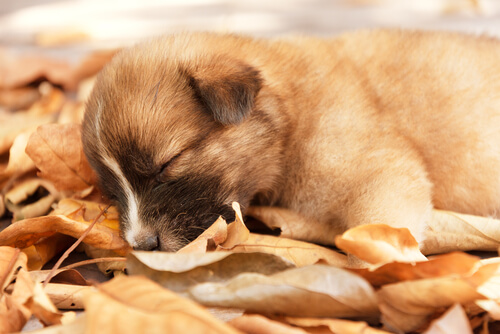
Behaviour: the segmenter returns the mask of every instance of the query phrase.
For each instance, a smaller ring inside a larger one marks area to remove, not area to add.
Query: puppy
[[[445,33],[379,30],[350,33],[331,39],[303,38],[277,39],[255,39],[233,35],[205,33],[184,33],[152,40],[123,51],[100,73],[86,108],[82,138],[87,158],[97,173],[101,189],[119,208],[123,236],[135,249],[175,251],[196,237],[220,215],[232,220],[231,202],[238,201],[244,210],[251,204],[284,207],[296,213],[300,224],[308,224],[308,233],[297,237],[311,241],[332,244],[336,235],[359,224],[381,223],[408,228],[420,242],[433,207],[478,215],[495,216],[500,205],[500,42],[494,39]]]

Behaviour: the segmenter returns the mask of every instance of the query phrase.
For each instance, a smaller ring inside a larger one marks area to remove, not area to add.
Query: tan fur
[[[99,151],[106,150],[111,154],[131,138],[152,157],[148,163],[136,155],[115,157],[121,165],[134,164],[154,175],[160,173],[160,166],[182,152],[162,174],[167,180],[174,180],[189,172],[202,177],[208,174],[221,177],[223,193],[219,199],[226,204],[236,199],[246,208],[253,200],[262,205],[276,205],[296,211],[309,224],[316,224],[315,233],[301,237],[311,241],[332,243],[335,235],[360,224],[382,223],[409,228],[420,242],[432,207],[485,216],[496,216],[500,202],[500,43],[494,39],[453,34],[394,31],[364,31],[346,34],[334,39],[299,38],[260,40],[236,36],[201,33],[174,35],[150,41],[123,52],[101,73],[87,109],[83,139],[89,159],[98,170]],[[199,99],[212,111],[212,104],[228,106],[214,117],[200,108]],[[236,119],[226,111],[241,107],[252,109],[248,114]],[[232,99],[234,84],[245,89],[244,101]],[[101,130],[102,148],[91,140]],[[169,221],[161,219],[149,224],[168,225]],[[155,229],[165,236],[168,227]],[[99,105],[102,110],[97,122]]]

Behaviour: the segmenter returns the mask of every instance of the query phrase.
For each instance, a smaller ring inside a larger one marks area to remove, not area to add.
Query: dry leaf
[[[335,237],[335,242],[338,247],[362,260],[372,264],[381,265],[392,262],[411,262],[425,261],[428,259],[420,252],[418,243],[407,228],[394,228],[387,225],[377,224],[363,225],[350,229],[340,236]]]
[[[176,252],[179,253],[202,253],[206,252],[210,250],[214,250],[217,246],[226,240],[228,231],[226,221],[220,216],[212,225],[193,241]]]
[[[18,249],[10,247],[4,246],[0,246],[0,296],[5,289],[12,281],[15,274],[19,268],[26,268],[27,264],[27,256]]]
[[[310,243],[286,238],[255,234],[251,233],[247,241],[231,249],[237,252],[260,252],[277,255],[286,259],[292,262],[297,266],[304,266],[314,264],[319,262],[338,267],[343,267],[347,266],[347,260],[346,256],[330,249]]]
[[[16,185],[5,194],[5,203],[7,210],[13,213],[13,221],[41,216],[49,212],[53,203],[60,198],[60,195],[51,182],[37,178],[29,178]]]
[[[226,240],[217,247],[223,250],[228,250],[244,242],[248,239],[250,233],[243,221],[242,215],[241,213],[240,206],[237,202],[233,202],[232,207],[235,212],[235,221],[229,224],[227,228],[228,231]]]
[[[37,101],[28,109],[27,113],[34,116],[37,115],[51,114],[55,114],[59,112],[63,106],[66,100],[64,93],[59,89],[55,87],[48,82],[42,82],[39,87],[39,91],[42,97]]]
[[[429,261],[413,263],[405,263],[397,262],[389,263],[374,269],[349,269],[367,280],[375,287],[381,287],[382,285],[411,280],[440,277],[453,276],[464,276],[473,273],[477,268],[480,262],[479,258],[462,252],[455,252],[448,254],[442,255],[429,258]]]
[[[183,298],[163,288],[157,284],[143,277],[129,277],[121,276],[98,286],[98,291],[88,293],[84,298],[86,314],[86,332],[91,333],[186,333],[187,328],[190,334],[203,333],[231,334],[241,333],[228,325],[214,318],[205,310],[191,301]]]
[[[61,324],[61,320],[63,315],[54,305],[42,287],[41,283],[34,283],[33,296],[28,305],[30,309],[33,313],[44,325]]]
[[[182,292],[195,284],[207,282],[223,282],[243,272],[251,272],[265,274],[265,275],[275,273],[293,267],[293,264],[282,258],[271,254],[255,253],[214,252],[206,253],[193,253],[185,254],[162,252],[154,252],[134,251],[129,254],[127,262],[127,270],[130,274],[137,275],[144,275],[165,287],[173,291]]]
[[[63,215],[73,220],[80,222],[90,223],[99,216],[104,207],[104,204],[93,202],[68,198],[66,198],[59,201],[53,213],[55,215]],[[106,212],[101,215],[98,221],[99,225],[105,226],[118,231],[119,229],[119,215],[116,207],[110,206]]]
[[[65,62],[41,56],[24,56],[10,52],[4,49],[0,49],[0,89],[8,89],[26,86],[31,83],[46,79],[52,83],[71,88],[76,86],[75,80],[71,75],[71,66]]]
[[[276,321],[270,319],[261,315],[252,314],[250,315],[244,315],[227,322],[232,326],[240,330],[245,333],[250,334],[308,334],[304,329],[298,328]]]
[[[422,244],[421,249],[424,254],[435,254],[458,250],[475,250],[496,251],[500,243],[500,220],[491,218],[463,214],[447,211],[433,210],[432,218],[426,231],[426,238]]]
[[[126,266],[126,261],[109,261],[107,262],[100,262],[96,264],[99,270],[106,276],[110,276],[117,272],[125,272]],[[84,250],[88,257],[95,259],[102,258],[119,258],[120,255],[111,250],[105,249],[100,249],[92,246],[88,244],[83,245]],[[124,260],[126,258],[120,257]]]
[[[53,235],[57,232],[77,238],[88,228],[89,223],[85,222],[80,222],[61,215],[54,216],[45,216],[27,219],[19,221],[9,226],[0,232],[0,245],[24,248],[31,246],[41,239]],[[129,251],[130,247],[121,237],[118,231],[97,223],[83,241],[97,248],[111,249],[122,255]]]
[[[63,234],[57,233],[49,237],[42,239],[33,245],[26,248],[22,249],[22,252],[26,254],[28,258],[28,262],[27,266],[28,270],[39,270],[56,255],[60,253],[70,247],[74,242],[74,238],[68,236]]]
[[[38,89],[34,87],[19,87],[21,88],[8,89],[4,89],[0,90],[0,105],[8,109],[13,110],[19,110],[28,108],[41,97],[40,93]]]
[[[5,112],[0,112],[0,154],[8,152],[17,136],[24,131],[28,131],[31,129],[36,129],[40,125],[53,122],[55,120],[55,116],[51,114],[38,115],[34,115],[24,112],[9,113]]]
[[[95,290],[95,288],[91,286],[69,284],[49,283],[44,289],[45,293],[46,293],[57,308],[67,310],[72,309],[76,310],[79,309],[83,309],[84,306],[83,299],[86,293],[90,291]]]
[[[254,273],[243,273],[223,283],[206,283],[197,285],[188,290],[190,297],[204,305],[210,306],[240,308],[248,311],[266,314],[279,314],[291,316],[314,317],[374,318],[378,315],[377,300],[373,289],[370,284],[360,277],[346,270],[322,265],[315,265],[291,269],[268,276]]]
[[[23,266],[17,273],[16,281],[13,285],[12,292],[10,295],[5,293],[2,289],[2,297],[0,300],[0,332],[4,333],[20,331],[31,316],[32,312],[27,304],[32,300],[33,294],[33,283]]]
[[[26,152],[35,163],[36,167],[40,170],[39,176],[52,182],[58,190],[75,191],[81,191],[95,184],[96,177],[87,161],[83,151],[80,126],[75,124],[52,124],[39,127],[36,132],[32,135],[27,145]]]
[[[383,322],[389,329],[397,331],[413,331],[425,325],[430,317],[444,308],[449,307],[456,303],[464,304],[471,303],[479,299],[484,299],[484,297],[478,290],[479,287],[493,277],[496,273],[500,264],[495,264],[477,265],[475,269],[464,275],[452,275],[441,277],[401,282],[382,286],[377,293]]]
[[[447,334],[451,333],[456,334],[471,334],[473,333],[467,316],[460,304],[455,304],[442,316],[431,323],[430,327],[423,334]]]
[[[9,160],[4,170],[0,168],[0,182],[14,175],[20,175],[35,169],[35,166],[31,159],[26,155],[25,150],[28,140],[31,135],[32,131],[28,130],[17,135],[14,140],[10,149],[9,156]]]
[[[323,331],[326,333],[359,334],[390,334],[388,332],[370,327],[366,322],[358,322],[346,320],[334,319],[308,318],[296,318],[286,317],[282,320],[295,326],[301,327],[307,329],[322,328],[326,328],[330,331]]]

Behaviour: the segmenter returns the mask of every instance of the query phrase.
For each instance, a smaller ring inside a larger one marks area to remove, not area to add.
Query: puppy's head
[[[170,38],[147,43],[122,52],[100,73],[86,108],[82,138],[87,158],[97,173],[101,189],[119,208],[123,236],[134,248],[147,250],[158,249],[172,251],[177,250],[200,234],[220,215],[230,221],[234,216],[231,207],[232,201],[238,201],[245,207],[254,195],[269,186],[277,174],[278,150],[274,141],[275,126],[260,108],[258,99],[263,83],[258,71],[244,62],[226,55],[206,54],[192,54],[188,57],[168,52],[176,38]]]

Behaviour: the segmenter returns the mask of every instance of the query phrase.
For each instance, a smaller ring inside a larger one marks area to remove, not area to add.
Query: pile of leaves
[[[233,204],[237,219],[229,224],[221,218],[194,241],[176,253],[132,251],[119,234],[117,211],[106,202],[95,185],[95,177],[84,156],[80,139],[80,125],[84,100],[92,86],[93,77],[114,52],[93,54],[78,66],[43,58],[16,57],[0,49],[0,190],[0,214],[8,225],[0,233],[0,333],[19,332],[29,319],[35,318],[48,327],[42,332],[73,333],[94,332],[119,333],[155,332],[208,333],[376,333],[399,332],[448,333],[488,333],[500,319],[500,256],[483,259],[457,250],[497,251],[500,243],[500,221],[435,210],[425,244],[419,246],[407,229],[397,229],[384,225],[363,226],[348,231],[335,239],[337,250],[293,239],[293,213],[283,209],[259,207],[250,208],[249,214],[272,228],[281,230],[280,236],[251,233],[245,225],[238,204]],[[53,258],[64,259],[77,245],[76,239],[82,241],[77,250],[86,252],[90,260],[68,266],[44,270],[44,266]],[[106,283],[90,282],[74,268],[87,263],[97,263],[101,271],[111,277]],[[349,258],[361,260],[363,268],[351,267]],[[74,310],[84,310],[77,317]],[[428,258],[424,254],[440,254]]]

